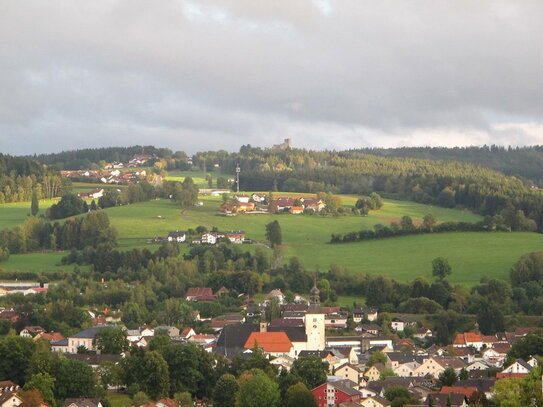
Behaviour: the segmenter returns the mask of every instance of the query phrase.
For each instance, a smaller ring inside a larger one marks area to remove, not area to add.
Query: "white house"
[[[178,231],[174,231],[176,232],[169,232],[168,236],[167,238],[168,242],[173,242],[182,243],[186,241],[186,232]]]

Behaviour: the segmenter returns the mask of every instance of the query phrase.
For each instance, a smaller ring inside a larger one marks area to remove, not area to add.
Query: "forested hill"
[[[175,157],[181,160],[186,160],[186,154],[182,152],[173,153],[170,149],[151,146],[138,146],[120,147],[91,148],[76,150],[64,151],[59,153],[47,154],[43,154],[32,157],[41,163],[54,166],[59,169],[72,170],[88,169],[102,162],[119,162],[126,163],[135,155],[148,155],[158,159]]]
[[[530,180],[539,185],[543,185],[543,146],[519,147],[515,148],[491,145],[493,146],[444,148],[445,147],[407,147],[384,149],[379,148],[369,149],[360,149],[355,151],[382,156],[405,157],[418,158],[432,160],[455,160],[485,166],[502,172],[507,175],[516,176]]]
[[[253,148],[249,146],[243,146],[239,153],[229,154],[209,152],[197,154],[193,160],[196,165],[204,160],[218,163],[223,171],[233,173],[237,164],[241,166],[240,187],[244,190],[268,190],[310,192],[326,191],[353,194],[368,194],[374,190],[386,196],[449,207],[467,207],[483,215],[499,215],[505,217],[508,225],[523,224],[526,216],[534,220],[541,231],[543,226],[543,192],[514,177],[509,177],[500,172],[485,167],[457,161],[426,160],[406,157],[383,157],[354,150],[337,152],[333,151],[282,150]]]

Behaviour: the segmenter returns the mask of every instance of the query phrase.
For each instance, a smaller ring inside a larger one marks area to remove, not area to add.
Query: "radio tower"
[[[239,179],[240,169],[239,164],[237,164],[236,169],[236,180],[237,192],[239,195],[240,190]]]

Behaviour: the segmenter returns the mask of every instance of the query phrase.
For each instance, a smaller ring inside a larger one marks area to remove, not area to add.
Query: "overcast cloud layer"
[[[284,1],[80,0],[0,0],[0,152],[20,154],[112,145],[152,144],[192,152],[207,149],[237,150],[241,145],[270,146],[289,136],[297,147],[324,148],[353,148],[366,146],[507,144],[511,145],[543,144],[543,1],[376,1],[288,0]]]

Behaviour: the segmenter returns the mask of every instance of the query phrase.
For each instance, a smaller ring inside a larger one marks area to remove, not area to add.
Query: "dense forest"
[[[439,147],[412,147],[390,148],[386,149],[378,148],[361,149],[356,151],[365,153],[388,157],[407,157],[431,160],[451,160],[458,161],[480,165],[500,171],[507,175],[520,177],[531,181],[540,186],[543,181],[543,146],[538,145],[526,147],[506,147],[493,145],[489,146],[485,146],[455,147],[451,148]]]
[[[152,146],[131,146],[129,147],[116,147],[90,148],[78,150],[65,151],[58,153],[37,155],[30,157],[40,163],[52,166],[60,170],[97,169],[101,167],[107,162],[114,162],[127,163],[135,155],[148,155],[153,157],[151,164],[156,160],[164,159],[175,160],[179,164],[186,165],[187,159],[187,155],[183,152],[179,151],[174,153],[169,148],[159,148]]]

